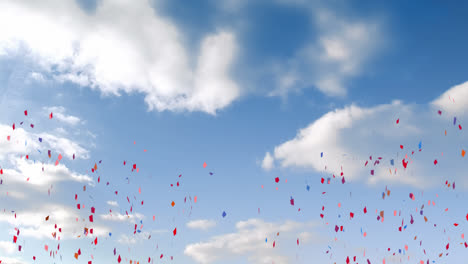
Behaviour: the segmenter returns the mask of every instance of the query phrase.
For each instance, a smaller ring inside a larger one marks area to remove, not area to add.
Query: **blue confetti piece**
[[[267,237],[265,240],[266,244],[267,242]]]
[[[310,192],[310,186],[308,184],[306,188],[308,192],[309,190]]]
[[[39,142],[42,142],[42,138],[39,137],[38,141],[39,139]]]
[[[419,149],[423,148],[422,147],[422,141],[420,141],[419,144]]]
[[[223,211],[222,216],[223,218],[227,216],[225,215],[227,215],[225,211]]]
[[[321,152],[321,157],[323,157],[323,152]]]
[[[453,124],[456,125],[456,117],[454,117],[454,119]]]
[[[394,165],[394,160],[392,159],[391,158],[390,163],[393,167]]]
[[[109,232],[109,236],[112,236],[112,234],[113,233]]]
[[[137,230],[138,233],[141,233],[141,230]]]

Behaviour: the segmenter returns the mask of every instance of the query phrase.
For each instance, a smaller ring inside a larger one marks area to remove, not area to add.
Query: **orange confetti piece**
[[[206,162],[204,162],[203,167],[204,168],[206,168],[207,165]]]
[[[462,157],[464,157],[466,153],[466,151],[462,149],[461,154]]]

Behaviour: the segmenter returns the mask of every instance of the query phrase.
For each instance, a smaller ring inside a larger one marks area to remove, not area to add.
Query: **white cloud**
[[[18,125],[17,123],[14,131],[11,125],[0,124],[0,138],[5,139],[10,135],[10,140],[0,140],[0,160],[4,159],[9,155],[24,155],[33,153],[37,153],[38,149],[42,151],[43,155],[47,155],[47,150],[51,150],[60,154],[69,159],[73,159],[73,153],[77,159],[89,159],[89,151],[76,142],[64,137],[59,137],[49,133],[36,133],[27,131]],[[38,141],[42,137],[42,143]]]
[[[190,221],[186,224],[188,228],[194,229],[207,230],[215,226],[216,224],[217,223],[213,220],[199,219],[201,220],[194,220]]]
[[[187,245],[184,251],[185,255],[189,256],[199,263],[212,263],[222,259],[226,259],[244,256],[255,263],[271,263],[272,258],[277,263],[290,263],[289,259],[284,256],[279,256],[272,247],[272,243],[277,232],[280,232],[283,238],[292,237],[294,240],[295,232],[300,229],[313,227],[314,223],[302,223],[291,221],[286,221],[282,223],[276,223],[266,222],[260,219],[250,219],[246,221],[241,221],[236,224],[237,232],[212,237],[206,242],[195,243]],[[265,238],[268,238],[269,243],[265,243]]]
[[[4,169],[4,175],[3,177],[5,181],[29,183],[29,184],[39,186],[47,186],[57,182],[68,181],[73,181],[93,185],[94,183],[93,179],[89,176],[80,174],[70,170],[69,168],[62,164],[55,165],[53,164],[43,164],[22,158],[15,158],[10,161],[15,169]]]
[[[275,147],[273,153],[267,152],[262,165],[266,164],[263,168],[267,170],[276,164],[283,168],[295,168],[310,169],[339,176],[342,171],[346,180],[355,180],[360,179],[372,184],[382,181],[406,184],[421,188],[432,186],[438,183],[438,168],[444,168],[446,174],[453,178],[461,181],[462,185],[468,187],[468,183],[460,173],[468,168],[460,162],[461,150],[466,139],[466,135],[451,123],[453,116],[447,115],[440,115],[429,105],[419,105],[405,104],[399,101],[393,103],[364,108],[353,105],[327,113],[304,128],[299,130],[295,137]],[[402,162],[403,158],[410,161],[407,169],[403,169]],[[458,88],[457,93],[462,94],[468,90],[468,86],[464,86],[463,91]],[[434,159],[439,159],[440,164],[435,168],[433,164]],[[444,129],[449,131],[450,137],[444,137]],[[377,157],[382,157],[378,164],[374,165]],[[418,151],[420,141],[422,145],[422,152]],[[390,159],[394,159],[394,167],[390,163]],[[374,176],[371,176],[370,170],[374,170]],[[401,119],[399,124],[395,124],[397,119]],[[399,149],[401,144],[405,149]],[[366,167],[365,161],[370,162]],[[368,159],[372,156],[373,160]]]
[[[433,106],[440,109],[448,114],[458,116],[466,116],[468,113],[468,82],[463,83],[452,87],[435,100],[432,102]]]
[[[90,227],[89,222],[83,221],[77,211],[63,204],[43,204],[33,200],[38,197],[32,197],[27,201],[22,203],[22,209],[23,210],[16,212],[16,219],[14,214],[9,215],[5,214],[0,215],[0,222],[4,222],[8,223],[12,226],[20,228],[21,236],[31,237],[38,239],[54,239],[51,233],[55,232],[60,239],[73,239],[83,234],[84,227]],[[97,223],[93,223],[93,236],[104,236],[111,230]],[[44,220],[49,215],[49,221]],[[58,228],[62,228],[62,232],[59,232]],[[57,224],[57,229],[55,228],[55,224]]]
[[[106,203],[111,206],[118,207],[119,205],[117,201],[107,201]]]
[[[137,239],[135,237],[131,237],[127,235],[123,234],[122,233],[117,241],[119,243],[126,245],[136,244],[137,243]]]
[[[127,214],[121,214],[118,212],[111,212],[113,213],[103,214],[100,215],[101,219],[111,221],[116,221],[120,222],[127,221],[131,221],[140,220],[144,218],[144,215],[143,215],[139,213],[130,214],[126,215]]]
[[[32,72],[29,77],[33,80],[39,83],[44,83],[46,80],[42,74],[37,72]]]
[[[81,121],[81,119],[75,116],[71,115],[67,115],[65,114],[66,110],[64,107],[60,106],[53,106],[51,107],[44,107],[44,111],[45,109],[47,112],[47,114],[53,113],[53,118],[55,118],[60,121],[73,126],[79,124]]]
[[[378,22],[370,20],[355,20],[337,15],[326,9],[317,7],[306,1],[278,1],[279,3],[298,6],[308,11],[318,30],[317,36],[297,51],[295,55],[287,62],[275,68],[276,82],[277,87],[269,94],[274,96],[278,95],[283,96],[290,92],[313,86],[328,96],[345,96],[347,92],[346,81],[350,78],[357,76],[362,73],[364,66],[380,47],[382,35],[382,27]]]
[[[26,262],[20,259],[15,258],[1,257],[0,256],[0,261],[2,261],[2,263],[11,264],[26,264],[29,262]]]
[[[271,170],[274,166],[274,159],[269,152],[267,152],[263,160],[261,165],[263,169],[267,170]]]
[[[0,241],[0,252],[3,252],[5,254],[10,254],[14,253],[17,249],[17,245],[16,245],[11,241]]]
[[[0,2],[0,56],[13,56],[19,53],[24,54],[38,66],[35,71],[59,81],[67,81],[100,90],[104,95],[119,95],[123,93],[142,93],[150,110],[191,111],[201,111],[213,114],[232,103],[240,94],[240,89],[229,76],[229,70],[236,57],[237,45],[234,33],[221,30],[203,38],[198,56],[192,56],[185,46],[186,41],[181,33],[173,23],[151,7],[150,1],[112,0],[99,1],[95,11],[91,14],[81,9],[74,0],[18,1],[13,0]]]
[[[85,212],[70,207],[62,203],[50,203],[50,195],[56,195],[59,191],[69,192],[61,187],[63,182],[94,185],[94,181],[90,176],[78,173],[66,166],[67,161],[63,158],[56,167],[57,150],[70,159],[73,153],[83,156],[88,155],[88,151],[82,148],[76,143],[68,139],[45,133],[36,134],[19,127],[13,130],[11,126],[0,125],[0,135],[5,139],[0,141],[0,157],[2,161],[3,174],[1,176],[3,186],[7,186],[8,203],[5,204],[15,213],[0,214],[0,222],[21,229],[21,236],[34,238],[39,240],[48,239],[54,239],[51,233],[56,232],[60,239],[71,239],[83,235],[83,229],[90,223],[86,221],[88,214],[83,219],[79,214]],[[102,226],[98,223],[93,223],[94,236],[104,236],[109,230],[106,226]],[[46,151],[42,148],[54,150],[54,157],[49,159]],[[6,140],[6,135],[11,135],[10,141]],[[38,140],[39,136],[44,140],[41,144]],[[38,153],[37,149],[42,149],[42,153]],[[29,160],[24,156],[29,153]],[[62,228],[62,232],[58,232],[58,228]],[[46,164],[40,161],[46,159]],[[44,219],[49,215],[49,221]]]

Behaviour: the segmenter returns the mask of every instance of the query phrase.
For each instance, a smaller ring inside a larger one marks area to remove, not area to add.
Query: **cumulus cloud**
[[[199,219],[201,220],[194,220],[190,221],[186,224],[188,228],[194,229],[207,230],[215,226],[216,224],[217,223],[213,220]]]
[[[270,243],[265,243],[265,237],[274,237],[277,232],[282,233],[282,236],[287,237],[294,234],[297,230],[314,227],[314,223],[303,223],[291,221],[286,221],[282,223],[278,223],[266,222],[260,219],[250,219],[246,221],[241,221],[236,224],[237,232],[220,235],[212,237],[207,241],[187,245],[184,251],[185,255],[189,256],[199,263],[212,263],[222,259],[227,259],[245,256],[253,263],[271,263],[270,261],[274,259],[275,263],[290,263],[289,258],[280,255],[274,251]]]
[[[345,179],[360,179],[372,184],[381,181],[407,184],[422,188],[435,185],[439,169],[444,169],[452,178],[460,180],[468,188],[467,182],[458,171],[466,171],[465,166],[460,161],[463,144],[466,140],[466,135],[451,123],[453,116],[446,114],[438,115],[434,107],[435,103],[424,105],[406,104],[400,101],[395,101],[390,104],[385,104],[367,108],[352,105],[329,112],[299,131],[295,137],[275,147],[273,153],[267,152],[264,159],[264,169],[270,168],[277,164],[283,168],[297,168],[308,169],[340,176],[343,171]],[[468,90],[468,86],[456,86],[457,99],[464,100],[463,94]],[[402,162],[403,157],[410,162],[407,169],[403,169]],[[434,159],[439,159],[439,164],[435,169],[433,163]],[[450,146],[441,157],[439,150],[446,148]],[[450,137],[444,137],[444,129],[449,131]],[[377,157],[382,157],[378,164],[374,165]],[[370,174],[370,170],[375,170],[375,176]],[[401,119],[399,124],[395,124],[397,119]],[[423,144],[419,152],[419,142]],[[365,167],[366,160],[370,163]],[[401,144],[405,149],[399,149]],[[370,155],[375,159],[370,161]],[[394,165],[389,161],[394,160]]]
[[[58,81],[70,82],[100,90],[104,95],[120,95],[124,93],[142,93],[150,110],[165,111],[201,111],[213,114],[229,105],[240,96],[240,88],[229,76],[229,71],[236,57],[237,49],[236,38],[233,33],[222,29],[204,37],[197,55],[191,57],[183,35],[175,25],[151,6],[150,1],[112,0],[99,1],[93,14],[86,12],[73,0],[48,0],[39,2],[38,1],[1,1],[0,6],[0,56],[13,56],[19,53],[25,54],[37,67],[36,72]]]
[[[274,159],[269,152],[267,152],[263,160],[261,165],[263,169],[267,170],[271,170],[274,166]]]
[[[436,108],[441,109],[449,114],[459,116],[464,116],[468,115],[468,82],[466,82],[461,84],[453,86],[439,97],[432,102],[432,105]]]

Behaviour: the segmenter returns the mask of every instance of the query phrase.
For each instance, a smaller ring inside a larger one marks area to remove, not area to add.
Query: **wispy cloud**
[[[51,150],[62,155],[68,159],[72,159],[74,154],[76,159],[89,159],[89,151],[73,140],[47,132],[48,133],[36,133],[28,131],[20,127],[16,127],[14,132],[11,125],[0,124],[0,137],[6,139],[9,135],[11,140],[4,140],[0,141],[0,160],[5,158],[10,155],[24,155],[37,152],[37,150],[43,150],[41,151]],[[40,138],[42,142],[39,141]]]
[[[187,227],[193,229],[207,230],[215,226],[216,224],[217,223],[213,220],[199,219],[201,220],[193,220],[186,223]]]
[[[119,205],[117,201],[107,201],[106,203],[111,206],[118,207]]]
[[[317,29],[317,36],[311,36],[311,40],[296,51],[295,55],[285,62],[279,62],[274,68],[276,79],[276,88],[269,94],[275,96],[283,96],[295,91],[310,87],[314,87],[328,96],[346,96],[348,88],[347,80],[361,74],[367,62],[380,50],[383,37],[383,28],[380,21],[369,19],[362,19],[358,20],[339,15],[326,8],[320,7],[309,1],[277,1],[282,4],[295,6],[308,11],[312,23]]]
[[[15,169],[4,169],[4,177],[5,181],[16,182],[27,182],[32,185],[45,186],[64,181],[73,181],[93,185],[94,183],[93,179],[89,176],[80,174],[70,170],[69,168],[62,164],[55,165],[53,164],[43,164],[17,157],[10,161]]]
[[[75,116],[66,114],[66,110],[64,107],[60,106],[53,106],[51,107],[44,107],[44,110],[46,110],[48,114],[53,113],[53,117],[60,121],[73,126],[79,124],[81,121],[81,119]]]
[[[100,215],[101,219],[111,221],[116,221],[120,222],[127,221],[131,221],[140,220],[144,218],[144,215],[138,213],[130,214],[122,214],[118,212],[111,212],[113,213],[103,214]]]

